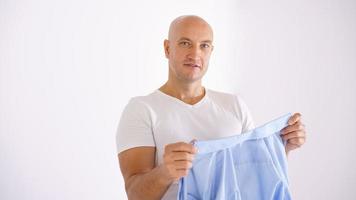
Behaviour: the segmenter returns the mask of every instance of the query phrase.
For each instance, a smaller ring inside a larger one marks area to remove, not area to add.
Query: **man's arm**
[[[168,145],[165,147],[164,160],[163,164],[155,167],[155,147],[137,147],[121,152],[118,156],[120,164],[120,168],[125,182],[125,187],[127,194],[129,200],[144,199],[150,200],[151,199],[161,199],[168,188],[173,181],[187,175],[192,165],[192,161],[196,152],[195,146],[181,142]]]
[[[125,151],[119,154],[118,156],[120,164],[120,168],[125,181],[125,187],[127,195],[130,200],[139,199],[160,199],[163,195],[171,183],[171,180],[165,176],[161,167],[154,168],[155,162],[155,147],[137,147]]]

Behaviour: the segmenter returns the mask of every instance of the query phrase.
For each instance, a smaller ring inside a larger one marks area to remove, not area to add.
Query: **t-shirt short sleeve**
[[[144,103],[133,97],[129,102],[124,109],[120,119],[116,134],[117,153],[121,153],[121,152],[131,148],[142,146],[150,146],[155,147],[155,143],[153,135],[151,123],[151,119],[148,106]]]
[[[255,128],[254,121],[253,119],[250,111],[244,100],[243,100],[241,96],[237,95],[236,96],[235,95],[236,99],[237,106],[239,109],[239,111],[238,111],[241,117],[242,123],[242,133],[245,133]]]

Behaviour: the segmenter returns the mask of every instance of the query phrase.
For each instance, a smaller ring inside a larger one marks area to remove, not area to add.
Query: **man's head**
[[[164,41],[165,54],[169,61],[169,78],[174,78],[185,83],[190,83],[201,80],[207,70],[211,53],[213,49],[213,32],[211,26],[203,19],[197,16],[188,15],[179,17],[172,21],[169,30],[168,40]]]

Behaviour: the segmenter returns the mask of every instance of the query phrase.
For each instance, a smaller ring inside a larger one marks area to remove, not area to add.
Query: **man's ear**
[[[169,58],[169,40],[165,39],[164,42],[164,49],[166,58]]]

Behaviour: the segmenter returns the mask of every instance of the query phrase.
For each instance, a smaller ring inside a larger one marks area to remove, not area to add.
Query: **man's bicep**
[[[155,164],[155,154],[156,148],[154,147],[134,147],[136,148],[131,148],[120,153],[118,155],[119,162],[121,171],[123,176],[125,180],[125,182],[132,176],[138,174],[145,173],[150,171],[154,168]]]

